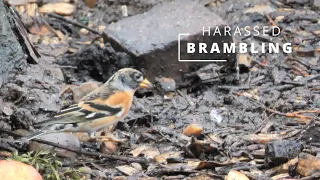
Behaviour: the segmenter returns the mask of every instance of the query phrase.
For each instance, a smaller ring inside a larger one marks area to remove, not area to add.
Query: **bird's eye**
[[[142,81],[143,80],[143,76],[140,74],[135,74],[134,77],[135,80],[138,81]]]

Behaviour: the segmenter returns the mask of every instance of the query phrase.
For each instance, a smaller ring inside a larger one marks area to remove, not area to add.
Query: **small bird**
[[[94,138],[94,133],[104,129],[109,126],[115,124],[126,117],[130,109],[135,91],[139,88],[151,88],[154,86],[146,79],[145,79],[140,71],[130,68],[125,68],[118,71],[105,83],[98,88],[82,98],[78,104],[72,105],[68,108],[63,110],[51,119],[35,124],[35,127],[42,127],[40,131],[30,135],[21,138],[15,141],[20,142],[27,141],[40,136],[44,134],[60,132],[87,132],[91,138]]]

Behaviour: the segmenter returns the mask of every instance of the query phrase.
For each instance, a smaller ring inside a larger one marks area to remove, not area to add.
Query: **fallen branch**
[[[219,89],[233,91],[231,90],[235,91],[244,90],[248,90],[252,88],[253,87],[251,87],[248,85],[245,85],[241,86],[218,86]]]
[[[279,111],[268,108],[264,106],[263,108],[267,110],[269,112],[280,115],[285,116],[291,118],[296,118],[307,119],[311,119],[314,117],[310,116],[305,116],[300,114],[303,113],[320,113],[320,110],[306,110],[294,112],[288,113],[283,113]]]
[[[266,15],[267,18],[273,27],[274,26],[279,27],[275,21],[269,16],[271,15]]]
[[[320,118],[311,116],[300,115],[303,113],[314,113],[318,114],[320,113],[320,109],[307,110],[303,110],[289,113],[284,113],[267,107],[261,103],[249,97],[246,98],[248,98],[252,101],[256,103],[262,108],[271,113],[287,117],[292,118],[306,119],[310,120],[312,119],[319,120]]]
[[[63,149],[80,154],[88,156],[92,156],[101,158],[105,158],[114,160],[118,160],[126,162],[136,162],[142,164],[146,164],[150,162],[149,160],[142,158],[138,158],[122,156],[113,155],[109,155],[101,153],[91,152],[84,151],[72,148],[62,145],[52,142],[38,139],[34,139],[30,141],[32,141],[53,146],[59,148]],[[22,136],[16,133],[3,129],[0,128],[0,132],[3,133],[7,134],[14,137],[14,138],[18,138],[22,137]]]
[[[102,34],[98,31],[82,24],[71,20],[67,19],[62,16],[52,13],[49,13],[48,16],[64,22],[71,24],[75,26],[76,26],[87,29],[88,30],[95,34],[97,34],[101,35]]]

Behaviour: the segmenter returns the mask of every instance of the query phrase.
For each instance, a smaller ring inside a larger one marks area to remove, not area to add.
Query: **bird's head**
[[[154,86],[148,80],[144,78],[142,73],[139,71],[135,69],[129,68],[123,68],[116,72],[107,82],[110,85],[120,90],[135,90],[139,88],[151,88]]]

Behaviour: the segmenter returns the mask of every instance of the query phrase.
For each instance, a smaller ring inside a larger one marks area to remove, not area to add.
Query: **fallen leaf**
[[[156,148],[151,146],[145,145],[143,145],[131,151],[130,153],[135,157],[142,155],[145,157],[149,158],[153,158],[152,159],[156,156],[160,154],[159,150]]]
[[[128,165],[122,165],[124,166],[120,166],[116,167],[117,170],[124,174],[128,176],[130,176],[139,172],[141,171],[137,169],[135,169],[135,168]]]
[[[96,0],[84,0],[85,5],[89,7],[89,8],[93,8],[95,6],[96,2]]]
[[[223,144],[225,142],[220,138],[218,137],[214,134],[208,134],[205,139],[205,141],[211,142],[209,141],[211,141],[215,142],[219,144]]]
[[[103,141],[105,142],[101,143],[100,148],[100,152],[106,154],[113,154],[118,150],[118,146],[116,142],[110,141]]]
[[[305,154],[304,156],[300,157],[299,158],[298,162],[296,166],[296,173],[297,173],[303,176],[309,176],[313,174],[315,172],[319,172],[320,170],[320,160],[318,159],[314,156],[309,154]]]
[[[184,151],[180,151],[176,152],[169,152],[158,155],[153,159],[159,163],[166,163],[168,158],[177,158],[181,157],[181,156],[183,152]]]

